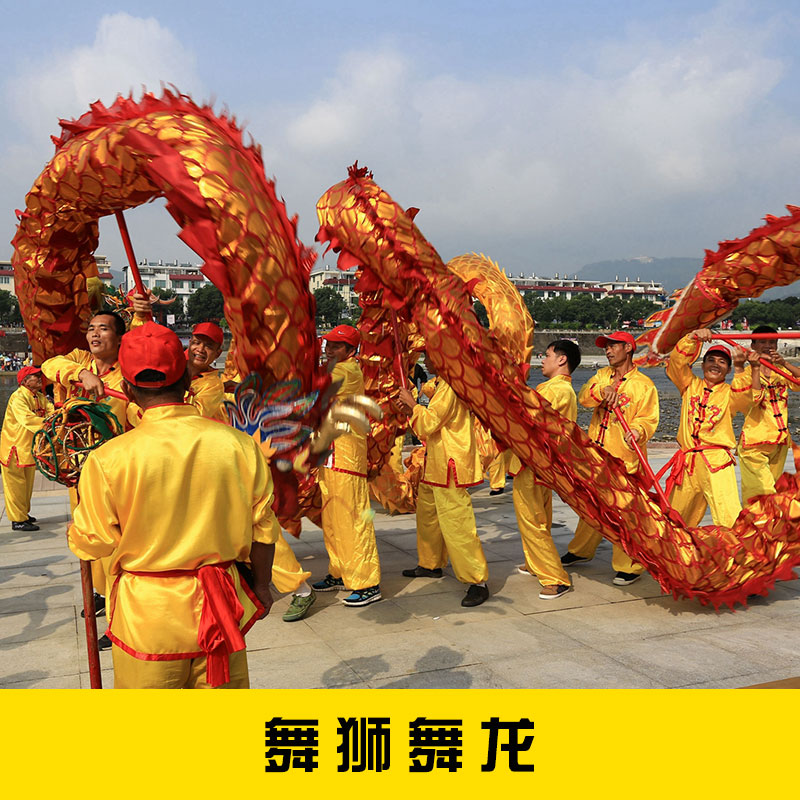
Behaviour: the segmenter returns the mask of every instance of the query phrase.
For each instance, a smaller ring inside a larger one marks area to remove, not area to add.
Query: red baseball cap
[[[631,344],[635,350],[636,346],[635,339],[633,335],[626,331],[618,331],[612,334],[597,337],[595,341],[596,346],[603,348],[609,344],[620,343],[624,343]]]
[[[224,332],[220,326],[211,322],[205,322],[197,324],[193,329],[191,334],[195,335],[203,335],[209,338],[217,344],[222,346],[224,339]]]
[[[186,360],[180,340],[173,331],[152,321],[148,321],[141,326],[134,328],[122,337],[119,355],[119,362],[122,375],[132,385],[142,388],[161,388],[177,382],[186,371]],[[137,380],[137,376],[146,370],[152,370],[164,374],[164,379],[146,381]]]
[[[728,360],[732,363],[732,356],[731,352],[729,348],[721,344],[714,344],[705,351],[704,357],[713,352],[719,352],[727,356]]]
[[[326,340],[335,343],[342,342],[357,348],[360,341],[360,335],[358,331],[355,327],[344,324],[336,327],[322,337]]]
[[[18,385],[21,385],[24,380],[28,377],[32,375],[41,374],[42,370],[38,367],[32,366],[26,366],[18,371],[17,378]]]

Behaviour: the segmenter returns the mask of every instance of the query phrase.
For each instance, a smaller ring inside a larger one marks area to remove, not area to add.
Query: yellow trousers
[[[319,482],[322,498],[322,524],[325,544],[329,558],[329,573],[334,577],[341,578],[348,590],[359,590],[379,585],[380,580],[380,566],[369,498],[369,492],[366,478],[335,471],[323,466],[319,472]]]
[[[116,645],[111,646],[114,671],[114,689],[211,689],[206,680],[207,661],[206,657],[168,661],[148,661],[136,658],[130,655]],[[225,689],[249,689],[249,678],[246,649],[229,655],[230,681],[216,688]]]
[[[581,518],[576,527],[574,535],[568,546],[568,552],[589,559],[593,558],[597,548],[603,538],[602,534],[587,523]],[[644,572],[644,566],[632,561],[619,545],[612,545],[612,569],[617,572],[622,572],[632,574],[640,574]]]
[[[272,568],[272,583],[280,593],[294,593],[304,581],[311,577],[311,573],[302,569],[282,530],[276,542]]]
[[[754,447],[739,447],[737,451],[741,476],[741,484],[742,504],[746,504],[749,499],[756,496],[775,493],[775,483],[783,472],[789,448],[788,443],[781,445],[766,445]]]
[[[9,459],[9,466],[2,468],[2,480],[4,493],[6,514],[10,522],[25,522],[29,515],[33,486],[36,470],[35,466],[25,467],[19,467]]]
[[[522,541],[526,567],[531,574],[536,576],[543,586],[554,585],[571,585],[570,579],[562,565],[551,535],[552,519],[552,490],[534,482],[533,472],[528,468],[524,468],[515,477],[513,483],[513,500],[517,522]]]
[[[689,527],[695,527],[700,525],[708,507],[710,508],[713,521],[716,526],[732,527],[741,509],[741,505],[734,466],[730,465],[716,472],[711,472],[702,457],[695,455],[692,475],[688,469],[690,465],[688,460],[681,485],[674,488],[669,499],[672,506],[678,512]]]
[[[506,481],[509,460],[512,452],[506,449],[497,455],[488,466],[488,476],[491,489],[497,489],[504,488]]]
[[[477,532],[474,513],[469,493],[465,488],[453,487],[437,487],[419,483],[416,518],[418,559],[419,565],[428,569],[436,569],[446,567],[449,558],[458,581],[467,584],[484,583],[488,578],[488,567]]]

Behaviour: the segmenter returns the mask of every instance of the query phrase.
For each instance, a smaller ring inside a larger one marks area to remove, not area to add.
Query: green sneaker
[[[301,620],[307,613],[317,598],[313,591],[307,596],[293,596],[291,603],[287,610],[283,615],[282,619],[286,622],[292,622]]]

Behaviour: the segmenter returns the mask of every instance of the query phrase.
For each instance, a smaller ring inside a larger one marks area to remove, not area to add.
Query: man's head
[[[31,366],[26,366],[19,371],[17,376],[18,384],[28,389],[33,392],[38,392],[42,391],[42,373],[39,368]]]
[[[632,365],[632,360],[636,347],[635,340],[632,334],[626,331],[617,331],[616,333],[598,337],[595,341],[596,346],[603,348],[610,366],[614,368],[618,368]]]
[[[581,355],[578,345],[569,340],[561,339],[551,342],[547,347],[541,366],[543,377],[550,378],[560,374],[570,374],[580,365]]]
[[[106,361],[117,361],[121,338],[125,334],[126,326],[125,322],[116,312],[108,311],[100,311],[90,319],[86,337],[90,351],[94,357]]]
[[[349,325],[339,325],[323,337],[325,340],[325,355],[328,361],[339,363],[354,354],[360,341],[360,335],[357,329]]]
[[[149,320],[143,325],[133,329],[122,338],[119,354],[119,359],[126,395],[144,409],[153,405],[174,402],[182,402],[185,392],[189,385],[184,351],[179,339],[174,332]]]
[[[209,322],[205,322],[194,326],[188,347],[188,356],[189,366],[197,373],[209,370],[214,361],[220,356],[224,339],[224,332],[217,324]]]
[[[771,353],[777,351],[777,339],[755,339],[751,341],[751,346],[754,351],[760,354]],[[777,334],[777,329],[768,325],[761,325],[752,330],[752,334]]]
[[[702,362],[703,377],[709,385],[715,385],[724,382],[730,370],[732,363],[732,357],[729,349],[722,345],[714,345],[708,349],[703,357]]]

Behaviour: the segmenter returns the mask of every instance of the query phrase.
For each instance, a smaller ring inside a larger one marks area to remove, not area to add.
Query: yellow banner
[[[391,798],[405,792],[458,792],[461,797],[489,797],[499,791],[551,792],[559,798],[591,793],[642,794],[648,798],[707,797],[785,794],[796,751],[795,713],[800,695],[795,691],[512,691],[322,690],[318,691],[178,692],[4,691],[3,760],[7,770],[38,796],[63,796],[83,789],[90,797],[109,792],[116,797],[206,797],[233,790],[278,793],[278,798],[323,796],[333,791],[376,792]]]

